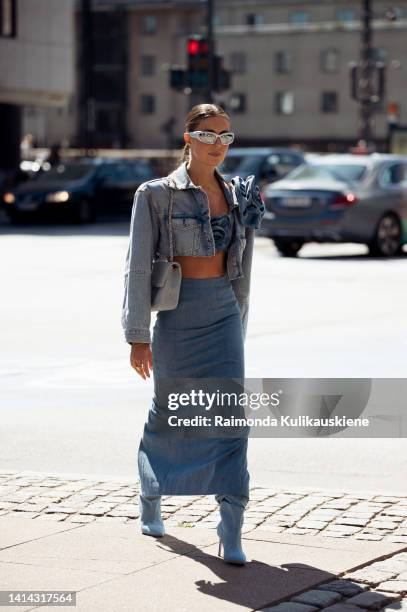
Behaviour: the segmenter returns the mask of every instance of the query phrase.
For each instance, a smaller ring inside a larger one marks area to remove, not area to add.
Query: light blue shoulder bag
[[[168,211],[170,255],[169,260],[155,260],[152,267],[151,288],[151,311],[160,311],[171,310],[177,308],[182,277],[182,269],[178,262],[173,261],[173,233],[172,220],[173,198],[173,190],[168,180],[169,192],[169,207]]]

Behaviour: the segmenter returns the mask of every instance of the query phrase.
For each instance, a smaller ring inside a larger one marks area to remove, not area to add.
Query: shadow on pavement
[[[199,593],[252,610],[282,601],[322,582],[335,578],[335,574],[301,563],[288,563],[277,566],[255,559],[249,559],[244,567],[226,563],[215,553],[211,554],[200,548],[170,535],[166,534],[163,538],[157,539],[158,546],[163,549],[180,555],[204,566],[222,582],[199,580],[194,582]],[[185,587],[189,577],[186,573],[183,577],[177,574],[174,579],[179,580],[181,589]],[[269,548],[272,555],[273,544],[262,542],[263,548]],[[250,540],[245,540],[243,545],[246,550],[250,544]],[[218,605],[214,602],[213,609],[218,609]],[[217,552],[217,545],[211,545],[215,547]],[[184,550],[187,544],[188,550]]]

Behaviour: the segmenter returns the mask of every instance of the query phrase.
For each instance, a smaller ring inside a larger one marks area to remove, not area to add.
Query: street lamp
[[[368,150],[374,150],[372,123],[372,119],[375,107],[384,98],[385,92],[385,72],[386,68],[384,62],[378,62],[373,56],[371,18],[372,20],[371,0],[362,0],[362,28],[360,58],[358,62],[351,63],[350,67],[351,89],[351,97],[359,103],[359,143],[363,142]]]

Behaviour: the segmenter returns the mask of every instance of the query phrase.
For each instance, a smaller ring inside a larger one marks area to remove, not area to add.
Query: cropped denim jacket
[[[174,256],[215,256],[215,246],[208,197],[202,188],[193,184],[187,172],[187,162],[183,162],[178,168],[166,177],[148,181],[140,185],[135,194],[131,217],[130,234],[124,273],[124,295],[121,320],[126,342],[151,342],[150,326],[151,318],[151,273],[153,260],[166,259],[170,256],[168,215],[169,199],[169,190],[173,189],[173,211],[172,216]],[[265,209],[258,186],[254,185],[252,176],[245,180],[237,176],[228,184],[215,168],[215,174],[225,194],[229,209],[234,214],[233,235],[227,251],[227,275],[230,280],[240,308],[244,339],[246,337],[248,316],[252,259],[255,231],[260,225]]]

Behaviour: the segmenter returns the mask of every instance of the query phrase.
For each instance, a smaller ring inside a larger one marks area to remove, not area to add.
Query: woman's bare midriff
[[[217,251],[214,256],[174,256],[174,261],[179,262],[182,270],[182,276],[186,278],[207,278],[223,276],[226,272],[226,251]]]

